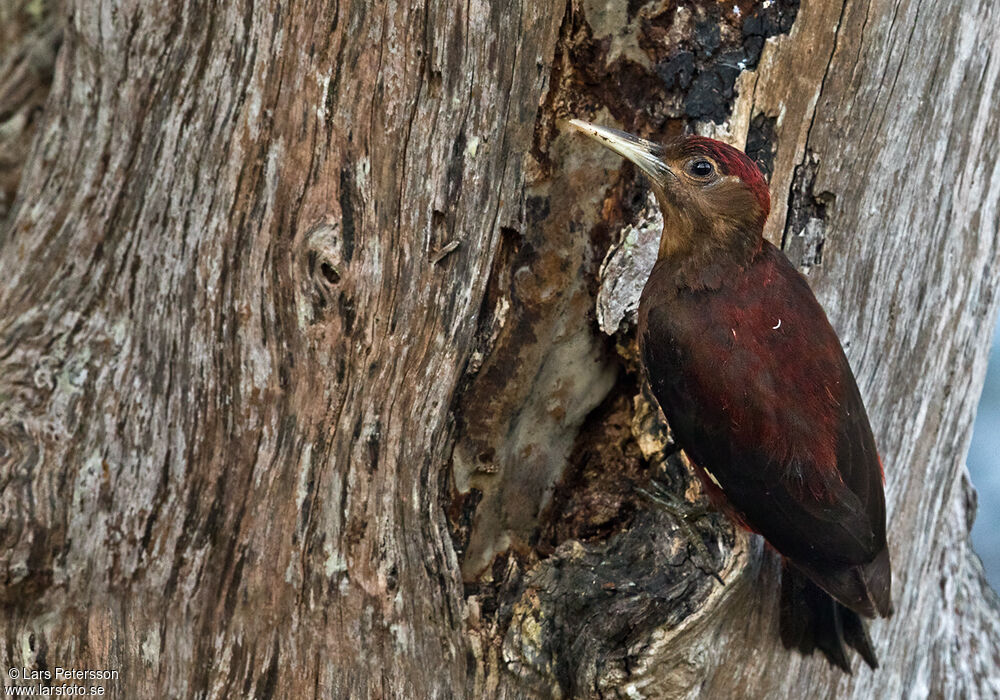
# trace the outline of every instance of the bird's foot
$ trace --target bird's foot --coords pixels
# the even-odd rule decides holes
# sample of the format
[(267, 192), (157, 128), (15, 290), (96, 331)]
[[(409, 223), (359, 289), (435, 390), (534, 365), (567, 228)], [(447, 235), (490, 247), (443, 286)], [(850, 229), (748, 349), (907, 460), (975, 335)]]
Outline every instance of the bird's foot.
[(636, 490), (677, 518), (690, 522), (696, 521), (712, 512), (707, 506), (692, 503), (675, 494), (660, 482), (654, 479), (649, 482), (648, 488), (636, 487)]
[(648, 488), (636, 487), (636, 490), (675, 518), (680, 528), (695, 551), (691, 561), (702, 571), (712, 576), (721, 584), (725, 583), (718, 572), (719, 567), (704, 542), (699, 532), (693, 527), (692, 523), (710, 514), (712, 510), (706, 506), (693, 504), (678, 496), (656, 480), (650, 480)]

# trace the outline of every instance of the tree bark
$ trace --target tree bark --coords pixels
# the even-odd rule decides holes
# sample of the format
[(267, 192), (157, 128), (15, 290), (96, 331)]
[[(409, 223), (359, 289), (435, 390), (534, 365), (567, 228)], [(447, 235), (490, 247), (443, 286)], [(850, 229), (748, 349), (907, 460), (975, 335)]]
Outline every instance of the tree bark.
[[(60, 47), (48, 100), (26, 162), (0, 163), (19, 193), (0, 233), (0, 416), (0, 657), (9, 669), (118, 669), (121, 678), (101, 682), (112, 697), (786, 697), (989, 697), (1000, 692), (1000, 608), (967, 541), (976, 502), (963, 465), (1000, 296), (999, 172), (989, 146), (1000, 138), (1000, 11), (991, 0), (831, 2), (537, 3), (266, 2), (225, 4), (76, 1), (46, 30), (20, 38)], [(653, 474), (698, 497), (638, 381), (629, 316), (659, 230), (642, 181), (616, 159), (560, 130), (565, 116), (584, 116), (661, 138), (690, 125), (746, 147), (770, 173), (774, 208), (766, 234), (803, 268), (841, 335), (867, 403), (886, 468), (896, 615), (871, 626), (883, 668), (848, 675), (780, 647), (776, 624), (778, 566), (772, 554), (717, 515), (684, 529), (633, 490)], [(4, 53), (0, 119), (15, 113), (11, 62)]]

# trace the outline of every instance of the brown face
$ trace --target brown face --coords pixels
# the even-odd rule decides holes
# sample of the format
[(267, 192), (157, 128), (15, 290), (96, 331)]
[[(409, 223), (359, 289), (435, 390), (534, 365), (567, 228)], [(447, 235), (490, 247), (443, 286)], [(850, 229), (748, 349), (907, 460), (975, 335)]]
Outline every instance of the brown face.
[(660, 258), (693, 253), (698, 250), (745, 246), (759, 240), (769, 209), (769, 195), (766, 183), (756, 165), (743, 153), (723, 143), (703, 137), (689, 136), (661, 145), (620, 131), (570, 119), (571, 125), (637, 165), (649, 178), (664, 215), (664, 232), (660, 248)]
[(652, 183), (663, 208), (671, 208), (686, 212), (695, 230), (707, 233), (711, 231), (723, 235), (762, 227), (766, 212), (762, 212), (761, 202), (741, 176), (730, 171), (726, 163), (713, 156), (697, 136), (665, 145), (663, 157), (669, 174)]

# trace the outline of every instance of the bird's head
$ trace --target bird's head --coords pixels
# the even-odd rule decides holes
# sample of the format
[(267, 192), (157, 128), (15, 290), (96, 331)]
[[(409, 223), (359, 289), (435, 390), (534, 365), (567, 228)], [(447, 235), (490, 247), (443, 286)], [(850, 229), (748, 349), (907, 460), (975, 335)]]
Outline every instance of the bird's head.
[(742, 152), (726, 144), (706, 137), (686, 136), (660, 144), (617, 130), (573, 119), (569, 123), (575, 128), (631, 161), (649, 177), (664, 217), (664, 228), (659, 251), (659, 259), (711, 256), (727, 253), (738, 263), (750, 259), (761, 246), (763, 227), (771, 207), (768, 185), (756, 164)]

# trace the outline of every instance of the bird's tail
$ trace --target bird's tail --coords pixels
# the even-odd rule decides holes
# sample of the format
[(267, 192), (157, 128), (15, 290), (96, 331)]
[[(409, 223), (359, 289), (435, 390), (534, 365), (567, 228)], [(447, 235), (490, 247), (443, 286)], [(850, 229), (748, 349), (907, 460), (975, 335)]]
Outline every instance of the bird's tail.
[(847, 646), (855, 649), (873, 670), (879, 666), (864, 620), (857, 613), (838, 602), (806, 576), (786, 564), (783, 568), (780, 614), (780, 627), (782, 642), (786, 648), (795, 648), (808, 655), (818, 648), (832, 664), (851, 674), (851, 667), (847, 653)]
[(866, 617), (888, 617), (892, 615), (893, 607), (891, 596), (891, 568), (888, 549), (884, 547), (872, 561), (862, 565), (844, 565), (838, 566), (827, 563), (819, 565), (800, 561), (788, 562), (790, 567), (807, 576), (835, 599), (845, 606)]

